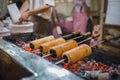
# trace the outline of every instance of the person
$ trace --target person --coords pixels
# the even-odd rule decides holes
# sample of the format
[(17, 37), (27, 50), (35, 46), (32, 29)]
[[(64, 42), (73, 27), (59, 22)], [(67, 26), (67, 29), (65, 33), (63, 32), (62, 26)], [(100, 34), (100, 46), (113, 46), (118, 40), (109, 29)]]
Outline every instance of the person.
[(75, 31), (79, 31), (77, 30), (81, 31), (81, 35), (82, 34), (86, 33), (87, 24), (88, 18), (87, 11), (87, 7), (84, 0), (76, 0), (76, 2), (74, 4), (73, 11), (72, 12), (73, 16), (72, 14), (73, 18), (73, 30)]
[(20, 10), (21, 14), (22, 14), (20, 18), (20, 22), (27, 20), (29, 17), (34, 23), (34, 25), (33, 32), (38, 34), (45, 35), (45, 36), (48, 35), (52, 34), (52, 29), (50, 25), (50, 20), (52, 11), (52, 7), (55, 5), (54, 0), (25, 0), (25, 1), (22, 6)]

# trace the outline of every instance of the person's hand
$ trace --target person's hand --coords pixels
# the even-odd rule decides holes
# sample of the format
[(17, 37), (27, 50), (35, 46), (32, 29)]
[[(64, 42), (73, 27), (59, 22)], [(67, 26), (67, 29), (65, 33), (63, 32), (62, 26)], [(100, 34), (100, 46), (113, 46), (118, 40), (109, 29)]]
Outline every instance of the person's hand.
[(26, 12), (22, 14), (19, 20), (21, 22), (22, 22), (28, 19), (30, 15), (29, 12)]

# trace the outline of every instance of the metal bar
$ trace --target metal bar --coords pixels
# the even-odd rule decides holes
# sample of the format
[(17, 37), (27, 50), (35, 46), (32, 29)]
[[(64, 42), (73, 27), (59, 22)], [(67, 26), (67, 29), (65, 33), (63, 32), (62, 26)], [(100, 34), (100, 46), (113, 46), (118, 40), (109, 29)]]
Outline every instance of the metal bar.
[(56, 65), (61, 63), (65, 61), (65, 59), (63, 59), (55, 63)]

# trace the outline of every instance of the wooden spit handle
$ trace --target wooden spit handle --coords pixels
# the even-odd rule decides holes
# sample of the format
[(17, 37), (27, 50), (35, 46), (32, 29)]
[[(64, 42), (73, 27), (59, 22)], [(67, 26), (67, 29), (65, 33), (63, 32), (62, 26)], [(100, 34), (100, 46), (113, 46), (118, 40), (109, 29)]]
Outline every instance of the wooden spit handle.
[(82, 35), (86, 37), (91, 35), (91, 32), (88, 32)]
[(81, 33), (80, 31), (75, 31), (77, 32), (73, 32), (72, 34), (65, 35), (61, 37), (65, 38), (68, 37), (72, 35), (77, 35)]
[(109, 35), (107, 36), (106, 36), (104, 40), (107, 41), (109, 41), (113, 39), (113, 36)]
[(82, 33), (79, 31), (76, 31), (74, 32), (71, 33), (75, 35)]
[(71, 40), (74, 40), (79, 38), (86, 37), (90, 36), (92, 34), (89, 32), (86, 33), (80, 36), (73, 38), (69, 39)]
[(90, 40), (96, 38), (100, 36), (100, 34), (96, 34), (98, 35), (92, 36), (82, 41), (78, 42), (78, 44), (81, 44), (82, 43)]

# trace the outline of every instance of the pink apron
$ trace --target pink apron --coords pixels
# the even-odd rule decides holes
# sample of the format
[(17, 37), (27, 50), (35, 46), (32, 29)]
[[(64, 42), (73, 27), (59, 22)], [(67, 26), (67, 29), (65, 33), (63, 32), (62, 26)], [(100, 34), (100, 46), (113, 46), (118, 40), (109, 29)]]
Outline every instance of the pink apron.
[(85, 5), (81, 4), (77, 3), (79, 4), (76, 4), (74, 9), (77, 7), (80, 7), (81, 8), (80, 11), (81, 12), (74, 10), (73, 14), (73, 31), (81, 31), (81, 35), (82, 34), (86, 33), (87, 24), (88, 18), (85, 7)]
[(53, 30), (53, 35), (56, 37), (60, 37), (60, 36), (57, 32), (56, 27), (59, 26), (61, 27), (63, 34), (68, 34), (73, 32), (73, 21), (65, 21), (61, 22), (55, 23)]

